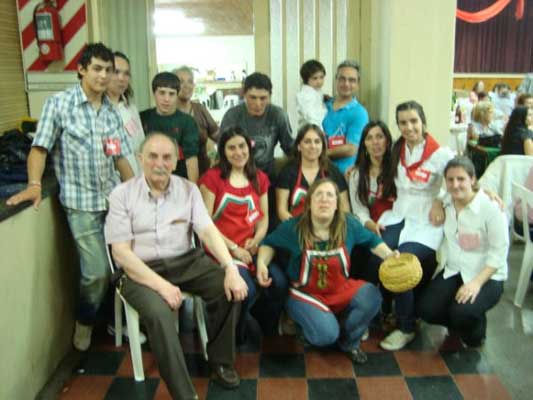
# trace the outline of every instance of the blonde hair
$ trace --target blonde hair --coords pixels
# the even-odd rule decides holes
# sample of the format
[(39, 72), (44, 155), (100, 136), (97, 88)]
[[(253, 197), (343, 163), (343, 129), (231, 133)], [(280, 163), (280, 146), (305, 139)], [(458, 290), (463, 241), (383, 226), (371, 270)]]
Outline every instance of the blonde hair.
[(317, 180), (309, 187), (304, 204), (304, 210), (297, 224), (296, 228), (298, 235), (299, 243), (302, 248), (312, 248), (316, 238), (314, 233), (311, 215), (311, 203), (313, 194), (322, 184), (331, 183), (335, 190), (337, 207), (332, 221), (329, 228), (329, 240), (327, 245), (327, 249), (334, 249), (342, 246), (345, 241), (347, 229), (345, 212), (341, 210), (340, 203), (340, 195), (339, 190), (334, 181), (328, 178), (324, 178)]
[(472, 111), (472, 118), (475, 122), (479, 122), (480, 124), (484, 119), (486, 122), (486, 117), (490, 111), (494, 109), (494, 108), (493, 104), (489, 101), (479, 101), (474, 107)]

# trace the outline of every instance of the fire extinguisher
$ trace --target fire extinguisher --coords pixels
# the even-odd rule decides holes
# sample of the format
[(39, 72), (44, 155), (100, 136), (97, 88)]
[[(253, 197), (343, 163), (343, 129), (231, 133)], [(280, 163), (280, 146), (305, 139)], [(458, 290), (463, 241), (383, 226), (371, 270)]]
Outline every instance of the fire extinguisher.
[(43, 61), (54, 61), (63, 59), (63, 54), (60, 19), (59, 12), (52, 0), (44, 0), (35, 7), (33, 15), (33, 20), (40, 56)]

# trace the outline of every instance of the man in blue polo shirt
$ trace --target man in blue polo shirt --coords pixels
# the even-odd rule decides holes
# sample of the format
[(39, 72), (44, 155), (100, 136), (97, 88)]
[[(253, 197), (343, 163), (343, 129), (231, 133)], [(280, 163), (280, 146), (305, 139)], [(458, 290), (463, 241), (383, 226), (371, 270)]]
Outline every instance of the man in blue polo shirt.
[(330, 100), (326, 103), (327, 113), (323, 121), (323, 127), (326, 134), (328, 145), (328, 156), (344, 174), (348, 168), (354, 165), (356, 158), (363, 128), (369, 121), (367, 110), (357, 101), (355, 95), (359, 88), (359, 72), (360, 68), (357, 62), (347, 60), (338, 65), (336, 73), (336, 86), (337, 96)]

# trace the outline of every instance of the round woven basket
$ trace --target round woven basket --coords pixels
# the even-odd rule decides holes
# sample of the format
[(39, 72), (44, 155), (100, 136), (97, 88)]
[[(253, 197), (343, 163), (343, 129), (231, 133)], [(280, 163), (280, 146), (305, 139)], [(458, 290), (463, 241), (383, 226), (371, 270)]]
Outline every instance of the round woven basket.
[(408, 253), (403, 253), (398, 257), (391, 257), (382, 262), (379, 269), (379, 278), (385, 288), (390, 291), (396, 293), (402, 293), (415, 287), (420, 281), (422, 277), (422, 270), (421, 265), (418, 259), (414, 254)]

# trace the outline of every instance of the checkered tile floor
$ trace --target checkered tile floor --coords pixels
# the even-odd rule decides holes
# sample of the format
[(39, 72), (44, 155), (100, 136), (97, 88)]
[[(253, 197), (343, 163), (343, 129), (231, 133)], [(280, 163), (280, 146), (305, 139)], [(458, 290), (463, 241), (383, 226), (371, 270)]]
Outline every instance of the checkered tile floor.
[[(195, 332), (190, 331), (180, 334), (190, 373), (200, 399), (290, 400), (377, 399), (499, 399), (510, 399), (508, 392), (494, 373), (484, 352), (462, 349), (458, 341), (445, 337), (443, 329), (424, 326), (416, 340), (405, 349), (397, 352), (384, 352), (377, 345), (384, 335), (381, 331), (372, 331), (370, 339), (361, 345), (368, 355), (368, 362), (364, 365), (355, 365), (344, 355), (333, 349), (306, 348), (293, 337), (285, 336), (262, 337), (254, 333), (244, 346), (238, 348), (236, 367), (242, 379), (240, 387), (234, 391), (225, 391), (208, 379), (209, 370), (200, 352), (200, 345)], [(134, 382), (129, 347), (114, 348), (112, 337), (102, 334), (95, 338), (95, 343), (90, 352), (85, 355), (76, 372), (63, 388), (60, 399), (170, 399), (166, 386), (159, 377), (157, 366), (147, 344), (143, 350), (143, 357), (146, 380), (142, 383)]]

